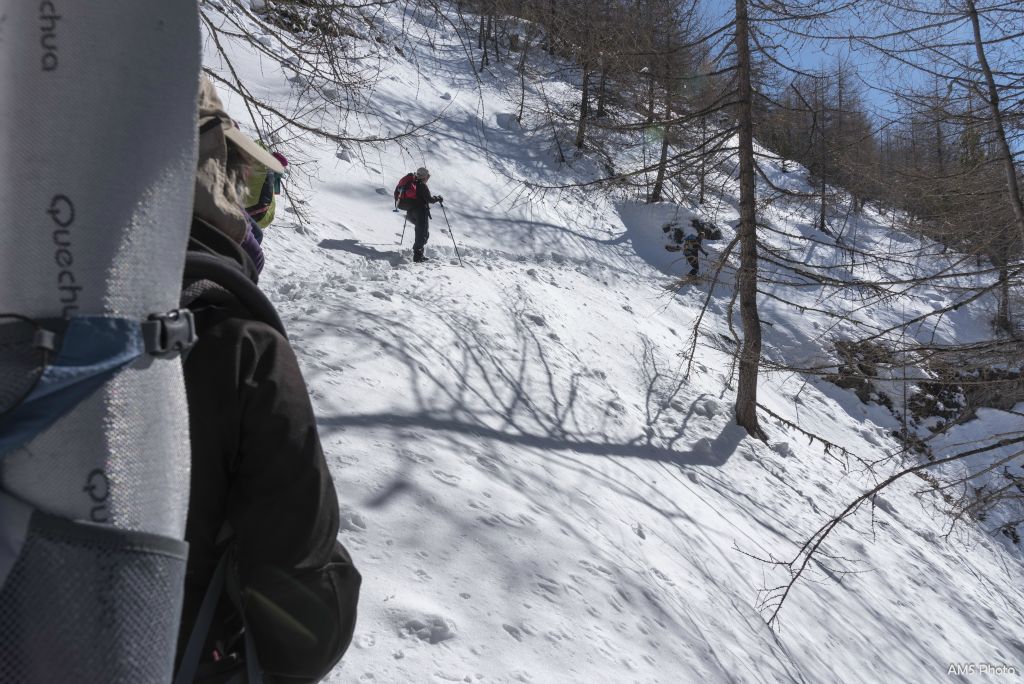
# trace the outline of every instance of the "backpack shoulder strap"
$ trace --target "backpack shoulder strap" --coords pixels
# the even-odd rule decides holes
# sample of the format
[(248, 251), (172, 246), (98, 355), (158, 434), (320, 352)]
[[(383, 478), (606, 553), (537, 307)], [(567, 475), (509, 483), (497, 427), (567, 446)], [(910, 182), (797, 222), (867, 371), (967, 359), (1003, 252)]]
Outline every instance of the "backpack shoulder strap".
[[(222, 553), (203, 598), (194, 626), (186, 644), (184, 653), (174, 680), (174, 684), (192, 684), (200, 673), (203, 647), (211, 629), (218, 602), (226, 590), (228, 567), (232, 561), (232, 551), (229, 545)], [(228, 684), (244, 681), (248, 684), (262, 684), (264, 681), (258, 661), (255, 644), (251, 633), (244, 621), (244, 612), (240, 611), (243, 620), (245, 673), (246, 679), (242, 681), (240, 672), (228, 680)]]
[(188, 281), (208, 280), (227, 291), (233, 296), (252, 314), (253, 318), (269, 325), (287, 339), (287, 334), (280, 318), (273, 306), (264, 293), (242, 272), (241, 267), (227, 258), (212, 254), (190, 251), (186, 256), (184, 279)]

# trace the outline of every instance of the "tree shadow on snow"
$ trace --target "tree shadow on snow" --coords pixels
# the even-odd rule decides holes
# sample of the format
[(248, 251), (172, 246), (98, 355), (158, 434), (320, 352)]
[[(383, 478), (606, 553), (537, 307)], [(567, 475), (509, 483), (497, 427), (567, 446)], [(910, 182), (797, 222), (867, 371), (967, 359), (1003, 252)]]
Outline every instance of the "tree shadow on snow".
[[(446, 334), (438, 334), (438, 325), (413, 325), (388, 315), (346, 307), (343, 315), (349, 320), (331, 333), (334, 339), (340, 333), (351, 335), (360, 350), (374, 349), (393, 360), (382, 364), (403, 367), (409, 388), (402, 393), (416, 408), (368, 413), (354, 411), (319, 418), (319, 425), (328, 432), (352, 427), (364, 429), (379, 427), (466, 436), (545, 451), (565, 451), (596, 456), (654, 460), (682, 466), (722, 466), (744, 438), (744, 430), (727, 425), (714, 439), (694, 436), (703, 432), (689, 428), (696, 417), (710, 421), (719, 411), (718, 406), (708, 409), (710, 397), (702, 395), (686, 410), (686, 402), (676, 399), (687, 385), (684, 379), (660, 357), (655, 345), (642, 336), (634, 362), (644, 382), (643, 404), (629, 408), (601, 369), (592, 368), (574, 354), (567, 355), (576, 361), (571, 368), (559, 367), (548, 348), (564, 346), (539, 315), (531, 312), (522, 296), (511, 298), (506, 313), (514, 334), (495, 335), (461, 311), (444, 310), (444, 303), (428, 300), (414, 302), (419, 312), (431, 314)], [(387, 259), (398, 254), (376, 252), (351, 241), (324, 240), (353, 253)], [(699, 413), (695, 415), (697, 402), (703, 402)]]
[[(700, 524), (689, 497), (663, 495), (654, 481), (674, 481), (687, 488), (699, 467), (712, 487), (724, 497), (741, 485), (712, 473), (740, 449), (745, 435), (710, 395), (694, 393), (680, 373), (673, 354), (641, 336), (632, 357), (612, 358), (616, 370), (595, 368), (595, 356), (584, 356), (562, 341), (524, 293), (508, 292), (504, 315), (494, 311), (484, 321), (435, 292), (405, 292), (402, 311), (368, 311), (350, 303), (293, 321), (321, 329), (322, 338), (305, 340), (328, 354), (309, 358), (304, 372), (314, 388), (321, 380), (337, 385), (339, 367), (354, 369), (352, 380), (367, 366), (388, 370), (391, 399), (378, 411), (361, 410), (360, 389), (353, 387), (338, 398), (346, 408), (327, 414), (318, 410), (318, 426), (328, 448), (335, 437), (369, 436), (390, 472), (386, 480), (355, 505), (365, 510), (396, 508), (414, 510), (432, 525), (444, 526), (454, 548), (470, 539), (486, 547), (504, 548), (507, 555), (496, 567), (507, 575), (499, 583), (511, 595), (550, 596), (538, 586), (539, 573), (522, 571), (534, 567), (532, 541), (536, 518), (542, 517), (580, 544), (580, 554), (563, 558), (570, 570), (551, 580), (567, 596), (574, 595), (573, 572), (601, 585), (615, 614), (642, 608), (663, 630), (691, 634), (694, 608), (672, 582), (651, 582), (649, 571), (636, 568), (620, 549), (621, 521), (641, 539), (646, 532), (634, 520), (607, 510), (601, 492), (612, 492), (664, 520), (681, 557), (701, 558), (712, 552), (705, 537), (692, 533)], [(516, 496), (491, 498), (485, 487), (480, 501), (467, 496), (440, 496), (421, 481), (433, 477), (455, 487), (463, 467)], [(412, 550), (423, 546), (423, 528), (415, 525), (391, 538), (397, 546)], [(713, 586), (721, 583), (713, 567), (697, 563), (685, 569)], [(620, 364), (636, 370), (640, 392), (622, 390)], [(437, 558), (438, 568), (458, 560)], [(438, 462), (438, 452), (455, 457)], [(416, 317), (401, 314), (415, 308)]]

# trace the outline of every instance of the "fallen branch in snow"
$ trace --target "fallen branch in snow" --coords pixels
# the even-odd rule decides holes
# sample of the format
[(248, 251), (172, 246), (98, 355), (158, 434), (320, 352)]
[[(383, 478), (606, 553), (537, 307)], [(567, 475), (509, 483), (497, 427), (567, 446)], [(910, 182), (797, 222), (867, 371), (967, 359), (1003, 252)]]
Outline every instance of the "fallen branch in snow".
[(985, 446), (952, 455), (948, 457), (929, 462), (922, 463), (897, 471), (869, 490), (856, 497), (844, 510), (821, 526), (805, 541), (791, 560), (787, 561), (779, 560), (772, 557), (762, 558), (747, 553), (747, 555), (768, 564), (780, 567), (785, 567), (790, 576), (787, 583), (763, 591), (767, 593), (759, 606), (763, 609), (772, 611), (767, 621), (769, 626), (776, 626), (781, 609), (796, 583), (801, 579), (811, 561), (820, 554), (822, 545), (837, 526), (855, 513), (863, 503), (874, 499), (880, 492), (907, 475), (920, 472), (941, 465), (955, 462), (976, 455), (1015, 444), (1024, 443), (1024, 434), (1013, 438), (1006, 438)]
[[(826, 439), (814, 433), (807, 431), (795, 423), (781, 416), (762, 404), (758, 402), (757, 407), (766, 413), (782, 424), (808, 437), (810, 445), (817, 441), (822, 443), (825, 454), (836, 460), (839, 464), (843, 465), (844, 469), (849, 470), (850, 462), (851, 457), (863, 464), (868, 465), (866, 461), (849, 450)], [(845, 461), (840, 459), (832, 453), (834, 451), (840, 453), (845, 457)]]

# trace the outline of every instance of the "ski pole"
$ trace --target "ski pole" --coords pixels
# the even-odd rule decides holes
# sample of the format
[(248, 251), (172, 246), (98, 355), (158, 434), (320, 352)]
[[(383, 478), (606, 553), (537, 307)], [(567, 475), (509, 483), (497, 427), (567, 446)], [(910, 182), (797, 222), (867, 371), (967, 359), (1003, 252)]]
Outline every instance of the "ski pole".
[(404, 235), (406, 228), (407, 220), (407, 216), (406, 216), (403, 221), (403, 228), (399, 244), (401, 245), (404, 241)]
[(440, 202), (441, 206), (446, 222), (448, 226), (449, 234), (452, 239), (455, 250), (459, 260), (460, 266), (464, 266), (460, 255), (458, 249), (447, 215), (446, 211), (444, 207), (443, 202)]

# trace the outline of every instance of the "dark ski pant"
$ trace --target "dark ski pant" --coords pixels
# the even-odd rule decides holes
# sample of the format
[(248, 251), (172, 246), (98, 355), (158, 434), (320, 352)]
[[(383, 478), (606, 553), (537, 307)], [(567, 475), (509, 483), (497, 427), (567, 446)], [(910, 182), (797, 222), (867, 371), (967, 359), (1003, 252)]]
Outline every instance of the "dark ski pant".
[(412, 209), (408, 211), (407, 218), (414, 225), (415, 237), (413, 247), (414, 254), (422, 252), (429, 238), (429, 214), (426, 208), (420, 209)]
[(699, 270), (699, 258), (697, 253), (686, 253), (685, 256), (686, 259), (691, 268), (689, 275), (697, 275)]

